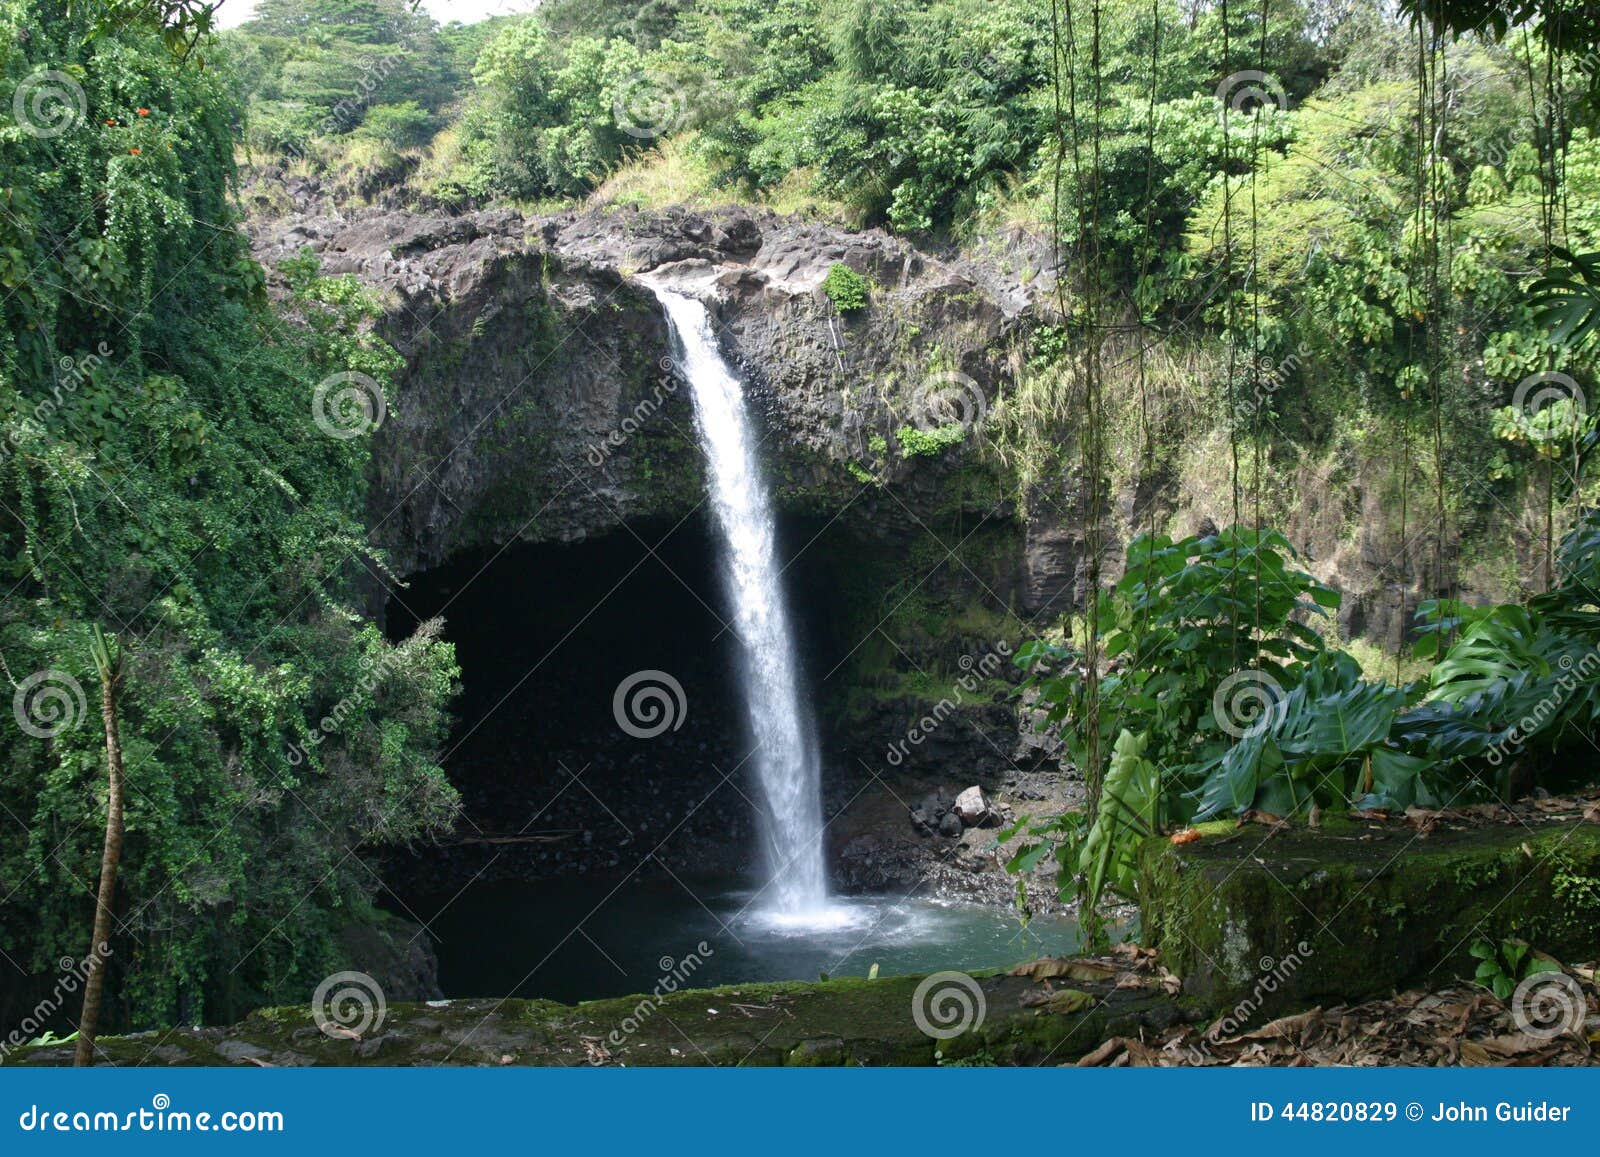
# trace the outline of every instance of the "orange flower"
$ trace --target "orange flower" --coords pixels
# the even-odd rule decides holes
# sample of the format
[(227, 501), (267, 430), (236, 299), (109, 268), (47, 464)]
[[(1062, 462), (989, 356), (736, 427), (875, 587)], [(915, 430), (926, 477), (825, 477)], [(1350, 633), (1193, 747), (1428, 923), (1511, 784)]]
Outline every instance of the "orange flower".
[(133, 155), (139, 155), (141, 150), (137, 147), (130, 147), (129, 152)]
[(115, 126), (117, 122), (113, 119), (107, 119), (104, 123), (108, 126)]
[(149, 113), (149, 109), (141, 107), (142, 108), (137, 109), (137, 115), (141, 117), (148, 117)]

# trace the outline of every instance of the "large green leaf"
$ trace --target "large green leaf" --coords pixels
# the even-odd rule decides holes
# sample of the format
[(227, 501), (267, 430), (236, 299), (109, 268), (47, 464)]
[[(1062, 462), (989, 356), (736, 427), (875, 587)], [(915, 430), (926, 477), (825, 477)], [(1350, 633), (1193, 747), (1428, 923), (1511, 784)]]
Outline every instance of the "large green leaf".
[(1086, 873), (1088, 884), (1087, 903), (1095, 904), (1107, 883), (1129, 898), (1135, 897), (1138, 844), (1156, 831), (1161, 794), (1161, 776), (1155, 764), (1143, 757), (1147, 744), (1146, 737), (1124, 729), (1117, 738), (1104, 783), (1098, 815), (1085, 840), (1080, 855), (1080, 869)]
[(1529, 288), (1529, 303), (1534, 309), (1535, 320), (1549, 330), (1550, 342), (1578, 350), (1589, 344), (1600, 331), (1600, 253), (1578, 254), (1559, 247), (1551, 247), (1560, 262), (1547, 277), (1537, 280)]
[(1372, 749), (1387, 741), (1405, 701), (1405, 691), (1383, 683), (1364, 680), (1356, 663), (1344, 654), (1325, 654), (1310, 663), (1303, 679), (1266, 718), (1269, 724), (1262, 732), (1244, 737), (1220, 757), (1198, 769), (1204, 779), (1198, 793), (1199, 818), (1264, 804), (1269, 795), (1277, 806), (1293, 812), (1313, 802), (1348, 803), (1345, 777), (1334, 773), (1359, 766)]

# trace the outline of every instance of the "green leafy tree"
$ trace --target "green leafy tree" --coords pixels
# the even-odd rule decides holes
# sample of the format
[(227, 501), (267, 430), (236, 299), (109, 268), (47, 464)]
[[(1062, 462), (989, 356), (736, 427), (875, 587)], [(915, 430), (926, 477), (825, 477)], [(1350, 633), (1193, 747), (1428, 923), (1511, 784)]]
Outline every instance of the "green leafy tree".
[[(300, 262), (284, 312), (269, 304), (229, 198), (238, 108), (221, 71), (169, 52), (159, 29), (132, 21), (99, 26), (100, 10), (36, 0), (0, 2), (0, 70), (12, 85), (56, 85), (0, 126), (0, 478), (0, 660), (15, 698), (0, 740), (0, 809), (11, 829), (0, 843), (0, 938), (9, 956), (42, 977), (89, 942), (105, 815), (105, 738), (86, 708), (99, 623), (122, 640), (116, 707), (126, 807), (101, 1029), (231, 1020), (257, 1004), (303, 999), (321, 976), (346, 963), (340, 937), (373, 920), (371, 850), (441, 830), (452, 822), (457, 800), (436, 760), (455, 672), (452, 650), (431, 631), (394, 646), (360, 612), (357, 582), (384, 563), (366, 544), (362, 523), (367, 439), (328, 437), (315, 422), (319, 394), (336, 375), (361, 375), (380, 391), (400, 360), (370, 329), (377, 307), (351, 279), (325, 279)], [(0, 988), (0, 1012), (12, 1020), (39, 995), (13, 982)]]

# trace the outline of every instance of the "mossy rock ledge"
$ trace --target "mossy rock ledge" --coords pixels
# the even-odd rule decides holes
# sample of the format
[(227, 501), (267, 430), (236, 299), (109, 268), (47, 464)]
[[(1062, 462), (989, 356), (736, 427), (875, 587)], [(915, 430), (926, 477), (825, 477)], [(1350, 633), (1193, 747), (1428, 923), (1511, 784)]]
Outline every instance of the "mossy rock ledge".
[[(184, 1029), (101, 1038), (102, 1063), (121, 1066), (182, 1065), (566, 1065), (929, 1065), (944, 1063), (1059, 1064), (1082, 1056), (1109, 1036), (1170, 1027), (1186, 1015), (1160, 988), (1116, 989), (1108, 981), (1057, 988), (1049, 1006), (1038, 1004), (1042, 987), (1019, 976), (977, 976), (984, 1012), (983, 1020), (950, 1040), (926, 1036), (912, 1015), (921, 978), (842, 979), (810, 983), (751, 984), (673, 993), (658, 999), (630, 996), (568, 1006), (540, 1000), (463, 1000), (389, 1006), (383, 1021), (358, 1040), (326, 1035), (304, 1006), (260, 1010), (233, 1027)], [(70, 1065), (71, 1044), (24, 1047), (4, 1062), (13, 1065)]]
[(1425, 834), (1397, 822), (1335, 821), (1318, 830), (1246, 827), (1179, 846), (1152, 839), (1142, 854), (1143, 937), (1184, 984), (1184, 996), (1207, 1008), (1222, 1009), (1245, 1002), (1268, 1012), (1384, 995), (1402, 987), (1473, 975), (1472, 943), (1516, 937), (1562, 960), (1590, 960), (1600, 953), (1600, 825), (1573, 821), (1517, 822), (1452, 830), (1444, 824)]

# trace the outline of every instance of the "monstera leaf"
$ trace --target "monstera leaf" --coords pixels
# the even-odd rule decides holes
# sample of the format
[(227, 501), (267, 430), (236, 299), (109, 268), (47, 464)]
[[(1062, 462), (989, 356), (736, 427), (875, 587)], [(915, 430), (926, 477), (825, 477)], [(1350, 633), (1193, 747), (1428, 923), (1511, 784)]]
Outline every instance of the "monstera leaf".
[(1600, 330), (1600, 253), (1578, 254), (1559, 247), (1552, 247), (1552, 253), (1563, 263), (1549, 275), (1531, 284), (1529, 302), (1534, 310), (1535, 320), (1550, 331), (1550, 341), (1555, 344), (1578, 350), (1589, 343)]
[(1204, 781), (1199, 788), (1197, 818), (1254, 807), (1285, 814), (1301, 811), (1316, 803), (1349, 804), (1356, 775), (1381, 750), (1385, 777), (1401, 776), (1407, 765), (1390, 757), (1402, 754), (1385, 747), (1407, 698), (1404, 689), (1363, 679), (1358, 665), (1347, 655), (1329, 652), (1309, 664), (1304, 679), (1287, 694), (1277, 709), (1264, 716), (1267, 725), (1258, 733), (1248, 734), (1225, 753), (1198, 770)]
[(1524, 671), (1539, 677), (1550, 674), (1550, 664), (1543, 650), (1551, 641), (1527, 608), (1519, 605), (1501, 605), (1469, 626), (1430, 673), (1429, 699), (1455, 703), (1485, 691), (1497, 683)]
[(1593, 608), (1600, 608), (1600, 511), (1585, 512), (1563, 539), (1557, 555), (1556, 585), (1553, 589), (1530, 600), (1530, 607), (1543, 615), (1547, 623), (1592, 639), (1600, 638), (1600, 613)]

